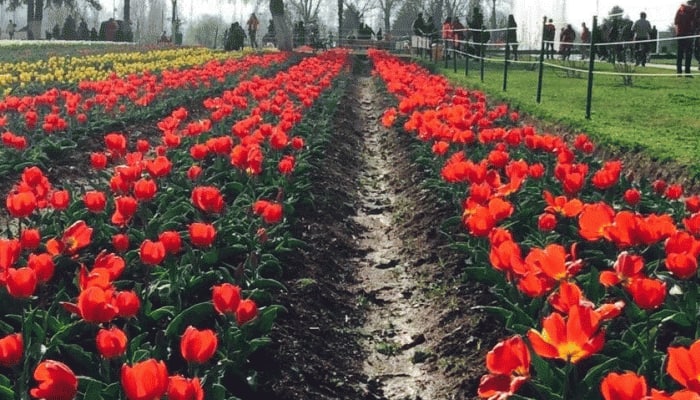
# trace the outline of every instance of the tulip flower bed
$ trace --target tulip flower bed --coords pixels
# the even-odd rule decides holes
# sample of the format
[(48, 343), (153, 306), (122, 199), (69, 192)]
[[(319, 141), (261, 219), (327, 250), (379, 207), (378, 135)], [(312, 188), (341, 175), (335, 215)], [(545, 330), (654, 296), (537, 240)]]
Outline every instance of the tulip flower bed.
[[(50, 180), (40, 166), (25, 166), (12, 191), (6, 196), (6, 207), (11, 217), (0, 243), (1, 312), (0, 325), (0, 398), (37, 398), (170, 399), (235, 398), (237, 394), (254, 389), (257, 375), (248, 362), (249, 356), (268, 343), (267, 336), (281, 307), (273, 304), (272, 293), (283, 287), (277, 280), (282, 268), (277, 256), (300, 244), (288, 234), (287, 222), (296, 202), (303, 198), (307, 183), (295, 177), (305, 168), (306, 149), (324, 141), (308, 129), (297, 129), (312, 107), (324, 105), (323, 97), (332, 94), (347, 69), (348, 53), (333, 51), (309, 58), (270, 77), (242, 75), (236, 86), (203, 99), (201, 108), (207, 116), (194, 120), (189, 109), (180, 105), (164, 117), (151, 121), (161, 135), (153, 139), (130, 137), (128, 132), (102, 131), (104, 149), (88, 155), (93, 171), (85, 173), (80, 185)], [(177, 74), (163, 74), (149, 83), (149, 75), (121, 80), (115, 78), (99, 84), (113, 92), (115, 87), (150, 88), (145, 93), (124, 91), (118, 100), (97, 101), (102, 90), (85, 81), (78, 88), (96, 93), (87, 107), (84, 93), (78, 95), (77, 109), (94, 112), (87, 120), (96, 122), (106, 114), (115, 119), (139, 105), (146, 115), (154, 115), (152, 98), (174, 95), (181, 105), (190, 97), (189, 85), (225, 84), (229, 73), (241, 73), (241, 63), (225, 69), (218, 62)], [(51, 92), (67, 104), (45, 104), (46, 97), (23, 99), (5, 99), (3, 110), (25, 116), (34, 105), (51, 110), (68, 108), (69, 93)], [(287, 57), (267, 55), (249, 60), (250, 65), (268, 66)], [(72, 125), (67, 125), (60, 134), (72, 135)]]
[[(21, 55), (17, 57), (18, 50), (13, 51), (12, 61), (0, 63), (0, 90), (5, 95), (22, 93), (40, 90), (47, 85), (56, 85), (64, 89), (74, 86), (79, 82), (88, 80), (93, 81), (105, 80), (115, 73), (119, 77), (146, 71), (156, 73), (163, 70), (184, 69), (215, 60), (223, 61), (230, 58), (237, 58), (246, 53), (215, 52), (205, 48), (175, 48), (163, 49), (143, 48), (139, 49), (134, 47), (134, 50), (118, 52), (106, 52), (104, 47), (101, 52), (94, 54), (59, 56), (33, 49), (33, 56), (44, 55), (38, 61), (28, 61)], [(31, 42), (25, 45), (32, 46)]]
[(460, 226), (465, 233), (455, 236), (454, 247), (464, 255), (466, 276), (485, 282), (499, 301), (498, 305), (480, 307), (501, 317), (509, 334), (486, 355), (486, 370), (478, 389), (478, 397), (492, 399), (700, 399), (698, 380), (700, 360), (699, 289), (697, 257), (700, 252), (700, 196), (686, 192), (680, 185), (624, 175), (620, 161), (599, 161), (592, 156), (596, 146), (582, 133), (572, 142), (521, 123), (518, 113), (503, 105), (489, 106), (483, 93), (452, 87), (445, 78), (379, 51), (370, 52), (376, 74), (398, 101), (398, 105), (385, 111), (382, 121), (385, 126), (400, 126), (425, 144), (419, 151), (419, 159), (434, 176), (428, 183), (458, 209), (459, 215), (446, 222), (444, 226)]
[(0, 124), (4, 129), (1, 141), (7, 149), (0, 149), (0, 171), (4, 175), (11, 172), (18, 172), (28, 165), (38, 165), (46, 168), (59, 162), (62, 155), (79, 147), (90, 147), (93, 141), (91, 132), (98, 130), (116, 130), (136, 121), (163, 117), (174, 107), (186, 101), (199, 101), (247, 76), (260, 72), (270, 73), (292, 62), (285, 53), (253, 55), (239, 59), (213, 60), (192, 68), (165, 70), (158, 74), (149, 73), (131, 74), (121, 78), (114, 74), (108, 79), (97, 81), (81, 81), (75, 90), (46, 89), (40, 94), (32, 96), (7, 96), (0, 103)]

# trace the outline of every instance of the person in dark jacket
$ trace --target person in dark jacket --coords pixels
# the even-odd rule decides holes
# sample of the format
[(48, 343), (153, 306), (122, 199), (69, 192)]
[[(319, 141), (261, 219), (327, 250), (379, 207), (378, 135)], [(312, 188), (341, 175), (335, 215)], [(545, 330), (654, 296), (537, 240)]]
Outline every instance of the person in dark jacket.
[(507, 29), (508, 27), (507, 36), (507, 42), (510, 44), (514, 60), (518, 61), (518, 52), (517, 29), (517, 24), (512, 14), (508, 15)]
[(677, 44), (678, 48), (677, 53), (676, 68), (679, 75), (683, 72), (684, 67), (685, 76), (692, 78), (690, 74), (690, 69), (692, 60), (693, 38), (685, 38), (695, 34), (697, 13), (696, 8), (685, 2), (679, 8), (676, 13), (674, 20), (675, 35), (677, 38)]
[(544, 29), (543, 38), (545, 42), (545, 50), (546, 58), (550, 59), (554, 58), (554, 51), (555, 53), (554, 45), (554, 41), (556, 33), (556, 28), (554, 24), (552, 19), (549, 19), (547, 23), (545, 24)]

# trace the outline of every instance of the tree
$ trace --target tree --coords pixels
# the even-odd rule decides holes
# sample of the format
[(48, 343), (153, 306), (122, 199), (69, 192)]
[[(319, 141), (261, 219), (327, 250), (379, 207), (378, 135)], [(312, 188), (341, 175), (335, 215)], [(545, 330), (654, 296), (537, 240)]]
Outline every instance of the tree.
[(221, 15), (203, 15), (188, 26), (186, 38), (193, 38), (187, 40), (193, 42), (193, 44), (214, 48), (223, 41), (221, 39), (226, 29), (226, 24)]
[(422, 5), (420, 0), (405, 0), (400, 6), (396, 14), (396, 16), (390, 31), (384, 31), (386, 32), (390, 32), (391, 36), (398, 38), (412, 35), (412, 25), (418, 14), (418, 13), (422, 11)]
[(341, 33), (341, 38), (357, 38), (358, 32), (359, 27), (363, 17), (353, 4), (349, 4), (345, 9), (343, 15), (343, 25)]
[(383, 23), (383, 28), (384, 32), (390, 32), (391, 26), (391, 20), (392, 14), (400, 5), (402, 0), (378, 0), (380, 10)]
[(275, 28), (276, 40), (276, 45), (279, 50), (287, 51), (291, 51), (293, 47), (292, 42), (292, 35), (289, 22), (285, 16), (285, 9), (283, 0), (270, 0), (270, 10)]
[(318, 18), (320, 3), (321, 5), (321, 0), (288, 0), (289, 9), (293, 11), (297, 18), (307, 24), (311, 21)]
[[(11, 10), (21, 7), (23, 4), (27, 6), (27, 25), (28, 29), (27, 36), (28, 39), (39, 39), (41, 36), (41, 28), (43, 20), (43, 12), (45, 5), (44, 0), (11, 0), (8, 7)], [(48, 5), (60, 7), (67, 7), (72, 10), (76, 8), (78, 4), (78, 0), (46, 0)], [(100, 10), (103, 8), (98, 0), (84, 0), (88, 5), (96, 10)]]

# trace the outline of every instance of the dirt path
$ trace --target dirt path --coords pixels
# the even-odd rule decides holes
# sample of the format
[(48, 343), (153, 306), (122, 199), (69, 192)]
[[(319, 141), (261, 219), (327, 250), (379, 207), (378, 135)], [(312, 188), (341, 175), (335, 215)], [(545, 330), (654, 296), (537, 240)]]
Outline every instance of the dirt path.
[(435, 369), (427, 369), (425, 361), (430, 355), (433, 338), (427, 333), (438, 321), (425, 292), (419, 290), (414, 268), (427, 268), (427, 266), (418, 266), (411, 257), (415, 239), (404, 235), (399, 224), (415, 206), (397, 190), (396, 177), (402, 174), (396, 170), (401, 164), (394, 148), (388, 143), (391, 139), (377, 122), (381, 112), (373, 82), (370, 78), (364, 77), (358, 79), (357, 90), (360, 130), (364, 140), (362, 155), (364, 162), (359, 178), (359, 192), (360, 206), (354, 219), (364, 230), (358, 241), (358, 246), (365, 254), (350, 261), (356, 266), (358, 282), (353, 289), (363, 301), (364, 311), (364, 324), (359, 328), (366, 357), (363, 363), (363, 370), (368, 378), (369, 386), (379, 399), (438, 399), (437, 393), (448, 386), (444, 377)]
[(464, 262), (448, 245), (447, 240), (439, 234), (440, 223), (454, 213), (454, 208), (440, 203), (431, 192), (420, 185), (425, 179), (411, 157), (411, 138), (399, 132), (385, 130), (378, 122), (387, 100), (369, 76), (369, 64), (365, 60), (355, 64), (356, 73), (339, 105), (332, 128), (335, 135), (323, 156), (313, 168), (314, 205), (297, 210), (300, 216), (294, 235), (308, 244), (308, 248), (285, 259), (287, 292), (279, 300), (290, 311), (281, 317), (273, 332), (274, 345), (263, 356), (266, 375), (262, 381), (270, 382), (264, 395), (256, 394), (245, 399), (274, 399), (439, 400), (475, 398), (476, 386), (483, 370), (485, 352), (493, 345), (495, 324), (472, 307), (490, 301), (484, 288), (461, 280)]

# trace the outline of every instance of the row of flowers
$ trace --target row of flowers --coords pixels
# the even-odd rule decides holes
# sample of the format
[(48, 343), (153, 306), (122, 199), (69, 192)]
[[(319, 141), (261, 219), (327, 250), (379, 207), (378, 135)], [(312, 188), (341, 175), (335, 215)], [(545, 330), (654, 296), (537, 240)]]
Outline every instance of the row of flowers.
[[(15, 238), (0, 239), (0, 263), (3, 309), (0, 329), (5, 335), (0, 341), (1, 390), (23, 396), (27, 393), (36, 398), (81, 398), (184, 399), (231, 398), (255, 387), (256, 375), (249, 365), (248, 357), (270, 341), (266, 337), (281, 307), (273, 304), (272, 293), (283, 286), (276, 280), (282, 272), (277, 254), (296, 245), (286, 230), (288, 212), (303, 193), (293, 179), (297, 164), (303, 161), (308, 139), (292, 133), (309, 110), (346, 69), (348, 53), (335, 51), (306, 59), (271, 78), (255, 77), (202, 103), (209, 116), (194, 120), (183, 106), (156, 123), (162, 135), (155, 141), (133, 138), (121, 131), (104, 135), (104, 150), (89, 155), (97, 176), (82, 187), (57, 188), (38, 167), (27, 168), (6, 200), (7, 209), (16, 221), (19, 230)], [(14, 392), (8, 382), (21, 382)], [(32, 374), (35, 386), (26, 386)]]
[(215, 52), (209, 48), (175, 48), (161, 49), (145, 48), (141, 50), (137, 50), (68, 56), (52, 56), (47, 59), (32, 61), (22, 61), (0, 63), (0, 90), (5, 95), (26, 89), (33, 85), (53, 85), (64, 86), (68, 84), (76, 84), (81, 81), (96, 81), (108, 79), (110, 75), (115, 74), (120, 77), (145, 71), (158, 72), (164, 70), (180, 69), (187, 68), (213, 60), (223, 60), (234, 57), (239, 57), (242, 53), (229, 53)]
[(458, 207), (461, 215), (446, 223), (459, 223), (466, 233), (456, 236), (455, 248), (465, 251), (468, 275), (488, 283), (501, 304), (482, 308), (500, 315), (513, 336), (497, 344), (486, 356), (487, 373), (481, 381), (477, 395), (487, 399), (524, 398), (559, 399), (683, 399), (700, 398), (698, 378), (700, 359), (697, 257), (700, 252), (700, 196), (687, 194), (681, 185), (624, 174), (621, 161), (599, 161), (592, 156), (596, 146), (582, 133), (571, 143), (556, 135), (537, 132), (535, 127), (522, 124), (518, 114), (504, 105), (489, 107), (483, 93), (452, 87), (444, 77), (433, 75), (422, 67), (396, 59), (383, 52), (371, 52), (375, 72), (398, 99), (398, 105), (385, 111), (382, 121), (385, 126), (401, 125), (404, 130), (430, 145), (424, 149), (431, 154), (428, 167), (443, 179), (437, 190)]
[(78, 147), (90, 147), (94, 141), (90, 136), (93, 131), (111, 129), (141, 120), (158, 118), (183, 101), (199, 101), (211, 93), (233, 85), (238, 80), (262, 71), (282, 68), (290, 62), (289, 54), (283, 53), (252, 55), (239, 59), (213, 60), (191, 68), (166, 70), (156, 74), (145, 71), (139, 74), (131, 74), (121, 78), (114, 74), (109, 78), (99, 81), (81, 81), (75, 90), (62, 90), (52, 87), (35, 96), (8, 96), (0, 101), (0, 126), (3, 130), (1, 138), (6, 149), (0, 148), (2, 159), (0, 171), (11, 172), (18, 166), (32, 164), (47, 167)]

